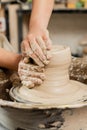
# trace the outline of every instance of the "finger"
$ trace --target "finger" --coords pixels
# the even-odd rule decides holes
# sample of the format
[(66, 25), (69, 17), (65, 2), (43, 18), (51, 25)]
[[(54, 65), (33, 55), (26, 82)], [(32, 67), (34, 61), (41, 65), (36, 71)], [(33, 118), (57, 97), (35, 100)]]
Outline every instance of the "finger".
[(30, 59), (29, 61), (29, 57), (25, 57), (23, 60), (23, 61), (25, 64), (29, 63)]
[(51, 50), (52, 46), (52, 43), (50, 39), (48, 38), (43, 38), (44, 41), (47, 48), (47, 50)]
[(24, 60), (21, 60), (18, 65), (18, 71), (21, 67), (21, 70), (25, 64), (23, 61)]
[(42, 84), (42, 80), (38, 78), (30, 77), (21, 76), (21, 78), (22, 80), (28, 82), (26, 81), (31, 81), (33, 84), (38, 85)]
[(18, 72), (22, 69), (26, 69), (24, 70), (29, 69), (29, 65), (24, 63), (23, 60), (19, 62), (18, 67)]
[(23, 81), (21, 82), (23, 86), (25, 86), (29, 88), (33, 88), (35, 86), (32, 81)]
[(37, 41), (43, 52), (47, 59), (48, 60), (50, 60), (52, 56), (51, 57), (51, 52), (48, 50), (47, 49), (45, 43), (41, 37), (37, 37)]
[(45, 65), (49, 63), (48, 62), (45, 55), (44, 54), (42, 50), (38, 44), (32, 34), (31, 36), (30, 34), (29, 39), (30, 47), (31, 47), (33, 51), (38, 57), (41, 61), (41, 62), (45, 64)]
[(28, 42), (29, 41), (25, 40), (21, 43), (21, 50), (23, 59), (25, 56), (26, 58), (26, 51), (28, 50), (29, 46)]
[(44, 72), (45, 70), (45, 68), (38, 66), (33, 66), (31, 65), (30, 69), (31, 71), (40, 72)]
[(52, 56), (51, 51), (47, 50), (47, 59), (50, 60)]
[(47, 51), (45, 43), (41, 37), (37, 37), (36, 40), (38, 43), (38, 44), (42, 50), (44, 55), (47, 56)]
[(27, 51), (29, 47), (28, 40), (24, 40), (21, 45), (22, 52), (23, 52)]
[(52, 46), (52, 42), (50, 38), (49, 37), (49, 32), (47, 31), (43, 34), (45, 34), (43, 37), (43, 39), (47, 48), (47, 50), (51, 50)]
[(19, 70), (23, 69), (28, 71), (31, 70), (29, 71), (40, 72), (44, 72), (46, 70), (44, 68), (39, 66), (30, 64), (25, 64), (22, 60), (19, 64), (18, 70)]
[(45, 45), (46, 43), (47, 51), (47, 59), (50, 60), (52, 56), (51, 53), (51, 51), (50, 51), (52, 47), (52, 43), (48, 36), (46, 37), (45, 35), (44, 39)]
[[(27, 47), (29, 47), (25, 50), (26, 56), (32, 58), (35, 62), (37, 64), (40, 66), (44, 66), (44, 65), (38, 57), (38, 56), (34, 54), (34, 53), (30, 47), (29, 45), (29, 43)], [(25, 44), (27, 45), (26, 41)]]
[(40, 80), (45, 80), (45, 78), (46, 78), (44, 73), (41, 73), (29, 71), (25, 70), (21, 70), (20, 73), (20, 77), (24, 75), (24, 76), (29, 77), (34, 77), (42, 79)]
[(33, 59), (36, 64), (42, 67), (44, 67), (44, 65), (39, 58), (35, 55), (33, 51), (32, 50), (32, 54), (30, 51), (30, 50), (26, 52), (28, 54), (26, 55)]
[(41, 85), (42, 84), (42, 80), (38, 78), (30, 78), (31, 81), (36, 85)]
[(30, 44), (32, 49), (35, 54), (36, 55), (37, 55), (43, 64), (46, 65), (48, 64), (48, 62), (45, 55), (43, 53), (41, 49), (38, 44), (38, 42), (37, 44), (35, 40), (32, 42), (31, 40)]
[(34, 53), (29, 46), (29, 49), (26, 53), (27, 56), (33, 59), (36, 64), (40, 66), (44, 66), (44, 65), (40, 60)]

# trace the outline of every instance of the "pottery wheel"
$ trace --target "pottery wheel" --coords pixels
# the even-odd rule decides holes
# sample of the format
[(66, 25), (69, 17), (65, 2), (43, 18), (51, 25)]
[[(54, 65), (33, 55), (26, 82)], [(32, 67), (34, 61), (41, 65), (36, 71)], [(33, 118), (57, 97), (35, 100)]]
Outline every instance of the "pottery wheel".
[(19, 102), (22, 102), (28, 104), (36, 104), (37, 106), (41, 106), (46, 108), (46, 107), (50, 106), (51, 108), (54, 107), (58, 108), (62, 108), (66, 107), (71, 108), (86, 106), (87, 104), (87, 85), (84, 84), (77, 81), (71, 80), (69, 78), (68, 68), (69, 68), (71, 61), (71, 55), (70, 48), (68, 47), (61, 46), (57, 46), (53, 48), (52, 53), (52, 57), (51, 61), (47, 67), (45, 72), (46, 78), (46, 79), (41, 86), (40, 86), (30, 89), (27, 87), (26, 86), (16, 87), (11, 88), (10, 93), (11, 98)]

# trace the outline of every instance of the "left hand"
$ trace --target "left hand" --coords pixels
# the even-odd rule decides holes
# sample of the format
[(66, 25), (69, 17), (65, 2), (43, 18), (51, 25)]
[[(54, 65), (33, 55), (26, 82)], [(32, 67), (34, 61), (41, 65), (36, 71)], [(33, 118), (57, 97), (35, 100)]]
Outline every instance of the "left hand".
[(42, 68), (39, 66), (37, 66), (33, 64), (28, 64), (24, 63), (24, 60), (22, 60), (21, 62), (20, 60), (18, 71), (19, 76), (23, 85), (28, 86), (30, 88), (37, 86), (37, 85), (41, 85), (45, 78), (45, 76), (43, 72), (44, 72), (44, 68)]

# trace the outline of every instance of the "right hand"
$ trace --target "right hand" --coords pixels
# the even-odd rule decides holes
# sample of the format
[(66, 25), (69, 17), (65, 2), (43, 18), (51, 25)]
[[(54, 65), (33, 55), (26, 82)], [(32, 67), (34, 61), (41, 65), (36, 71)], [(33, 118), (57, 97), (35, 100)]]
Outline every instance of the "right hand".
[(31, 64), (27, 64), (23, 62), (25, 61), (24, 60), (20, 61), (18, 69), (18, 73), (22, 83), (22, 85), (26, 86), (30, 88), (32, 88), (38, 85), (41, 85), (45, 78), (45, 76), (43, 72), (44, 72), (44, 68), (42, 68), (42, 67)]
[(41, 29), (36, 27), (32, 27), (31, 29), (30, 27), (30, 30), (26, 38), (23, 40), (22, 45), (22, 52), (24, 55), (24, 57), (29, 57), (33, 59), (37, 65), (41, 66), (42, 67), (48, 64), (51, 57), (50, 51), (51, 49), (51, 41), (49, 37), (49, 33), (48, 30)]

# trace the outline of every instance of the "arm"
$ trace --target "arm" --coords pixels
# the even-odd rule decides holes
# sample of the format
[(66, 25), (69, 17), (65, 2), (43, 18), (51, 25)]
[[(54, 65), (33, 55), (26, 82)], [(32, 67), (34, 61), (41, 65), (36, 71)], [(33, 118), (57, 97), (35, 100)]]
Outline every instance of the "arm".
[(0, 67), (3, 67), (8, 69), (17, 70), (19, 61), (20, 61), (21, 57), (21, 55), (7, 51), (1, 48), (0, 49)]
[(31, 16), (30, 23), (29, 27), (31, 31), (32, 26), (34, 25), (40, 28), (42, 28), (47, 29), (48, 23), (52, 12), (54, 1), (55, 0), (33, 0), (33, 4)]
[(33, 0), (33, 4), (31, 16), (29, 26), (29, 32), (27, 36), (22, 43), (22, 48), (23, 46), (26, 53), (28, 52), (28, 54), (38, 65), (43, 66), (47, 64), (48, 64), (48, 60), (51, 58), (47, 55), (47, 51), (51, 49), (51, 41), (49, 37), (49, 34), (47, 28), (50, 17), (52, 12), (54, 0)]

